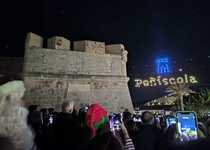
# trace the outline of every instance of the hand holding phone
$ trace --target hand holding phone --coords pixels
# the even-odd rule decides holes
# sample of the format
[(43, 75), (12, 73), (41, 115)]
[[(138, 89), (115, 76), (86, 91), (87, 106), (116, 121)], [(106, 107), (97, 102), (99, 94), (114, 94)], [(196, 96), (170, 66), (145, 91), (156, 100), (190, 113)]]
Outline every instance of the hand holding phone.
[(167, 128), (172, 125), (177, 125), (178, 120), (177, 119), (175, 116), (167, 116), (166, 119), (166, 126)]
[(187, 141), (196, 140), (198, 137), (198, 133), (197, 128), (198, 130), (197, 122), (197, 118), (195, 112), (186, 112), (182, 111), (184, 112), (177, 112), (176, 115), (178, 122), (178, 131), (180, 135), (181, 141)]
[(110, 119), (110, 128), (113, 130), (120, 130), (121, 129), (122, 119), (120, 114), (113, 114)]

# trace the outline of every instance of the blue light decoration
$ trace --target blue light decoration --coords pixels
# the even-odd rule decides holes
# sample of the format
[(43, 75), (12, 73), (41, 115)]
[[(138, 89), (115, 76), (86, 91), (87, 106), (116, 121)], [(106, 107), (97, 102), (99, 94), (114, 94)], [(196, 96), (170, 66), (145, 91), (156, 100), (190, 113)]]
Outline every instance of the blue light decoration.
[(169, 65), (170, 67), (169, 63), (169, 59), (167, 58), (159, 58), (157, 59), (156, 60), (156, 70), (157, 74), (163, 75), (169, 73), (170, 71)]

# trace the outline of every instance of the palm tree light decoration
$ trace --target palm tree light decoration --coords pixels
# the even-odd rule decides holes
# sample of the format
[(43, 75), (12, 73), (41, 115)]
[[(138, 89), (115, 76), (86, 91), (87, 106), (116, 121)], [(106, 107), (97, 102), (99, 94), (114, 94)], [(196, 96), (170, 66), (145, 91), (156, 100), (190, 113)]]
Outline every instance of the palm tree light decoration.
[(169, 97), (172, 96), (176, 97), (178, 99), (176, 100), (178, 105), (180, 106), (180, 110), (183, 111), (184, 111), (184, 107), (183, 98), (184, 96), (188, 96), (192, 93), (196, 93), (194, 91), (190, 89), (189, 85), (183, 84), (177, 84), (170, 86), (166, 89), (166, 94), (167, 92)]

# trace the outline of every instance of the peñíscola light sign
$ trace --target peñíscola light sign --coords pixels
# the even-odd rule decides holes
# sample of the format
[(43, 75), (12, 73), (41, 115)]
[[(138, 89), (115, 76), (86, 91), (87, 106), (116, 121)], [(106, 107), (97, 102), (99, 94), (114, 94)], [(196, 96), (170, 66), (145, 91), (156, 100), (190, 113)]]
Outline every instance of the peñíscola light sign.
[(136, 88), (147, 87), (161, 86), (165, 86), (179, 84), (195, 84), (199, 82), (197, 81), (195, 76), (190, 75), (186, 74), (182, 75), (184, 76), (172, 77), (168, 77), (170, 78), (158, 76), (156, 77), (150, 77), (147, 79), (141, 80), (143, 79), (135, 79), (135, 86)]

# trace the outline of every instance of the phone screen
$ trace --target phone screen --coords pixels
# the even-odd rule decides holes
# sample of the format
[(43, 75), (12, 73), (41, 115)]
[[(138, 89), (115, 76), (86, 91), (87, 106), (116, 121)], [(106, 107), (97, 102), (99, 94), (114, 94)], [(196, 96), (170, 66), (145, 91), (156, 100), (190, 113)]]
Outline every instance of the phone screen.
[(171, 117), (167, 117), (166, 120), (166, 126), (167, 128), (171, 125), (175, 124), (176, 126), (177, 122), (177, 118), (173, 116), (169, 116)]
[(196, 114), (193, 112), (177, 112), (176, 116), (178, 120), (178, 131), (180, 135), (181, 141), (187, 141), (196, 140), (198, 138), (197, 127)]
[(111, 116), (109, 124), (110, 124), (110, 128), (113, 130), (120, 130), (121, 128), (122, 120), (121, 119), (121, 115), (119, 114), (115, 114)]

